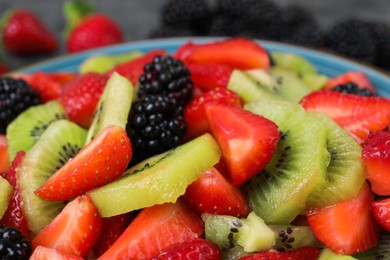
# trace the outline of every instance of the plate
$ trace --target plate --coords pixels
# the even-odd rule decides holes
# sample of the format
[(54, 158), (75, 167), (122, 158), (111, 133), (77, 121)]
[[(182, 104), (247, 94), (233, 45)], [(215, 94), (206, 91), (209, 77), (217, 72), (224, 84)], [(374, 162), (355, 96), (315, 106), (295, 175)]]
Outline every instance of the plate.
[[(130, 42), (92, 50), (84, 52), (78, 54), (68, 55), (53, 59), (30, 66), (18, 71), (18, 72), (31, 73), (38, 71), (50, 72), (57, 71), (68, 71), (77, 72), (80, 64), (87, 58), (94, 55), (117, 54), (135, 51), (147, 52), (154, 49), (164, 49), (170, 53), (174, 53), (178, 47), (187, 42), (191, 41), (200, 43), (213, 41), (223, 39), (221, 38), (196, 37), (194, 38), (176, 38), (152, 40)], [(378, 91), (379, 95), (390, 97), (390, 76), (380, 70), (366, 66), (354, 61), (331, 54), (303, 47), (263, 40), (258, 40), (259, 43), (269, 51), (280, 51), (294, 53), (302, 56), (310, 61), (317, 69), (321, 73), (331, 77), (352, 70), (364, 71)]]

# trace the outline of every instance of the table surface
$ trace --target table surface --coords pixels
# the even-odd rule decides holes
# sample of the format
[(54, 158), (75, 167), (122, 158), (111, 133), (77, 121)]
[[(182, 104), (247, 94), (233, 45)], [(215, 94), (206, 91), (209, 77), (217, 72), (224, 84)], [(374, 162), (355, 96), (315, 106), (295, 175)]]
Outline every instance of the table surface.
[[(146, 39), (150, 31), (159, 25), (159, 20), (158, 13), (165, 0), (96, 0), (90, 2), (94, 3), (96, 10), (105, 13), (119, 23), (125, 35), (126, 41), (133, 41)], [(293, 3), (300, 4), (304, 6), (316, 16), (321, 26), (325, 28), (330, 25), (335, 21), (342, 18), (354, 16), (381, 20), (390, 22), (390, 1), (385, 0), (297, 0), (273, 0), (281, 6)], [(38, 14), (39, 16), (56, 35), (58, 39), (61, 39), (61, 32), (65, 25), (62, 13), (62, 8), (63, 0), (0, 0), (0, 15), (6, 10), (12, 7), (18, 6), (27, 8)], [(49, 55), (25, 58), (17, 57), (8, 54), (3, 51), (0, 55), (4, 55), (5, 62), (10, 68), (15, 69), (32, 64), (32, 63), (64, 54), (63, 41), (60, 41), (61, 47), (56, 53)], [(208, 0), (212, 5), (214, 0)]]

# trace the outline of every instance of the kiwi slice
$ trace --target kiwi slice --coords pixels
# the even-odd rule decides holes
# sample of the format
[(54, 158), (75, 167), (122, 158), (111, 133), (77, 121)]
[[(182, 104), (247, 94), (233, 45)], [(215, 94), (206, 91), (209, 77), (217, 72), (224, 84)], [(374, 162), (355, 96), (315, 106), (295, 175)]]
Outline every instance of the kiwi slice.
[(9, 202), (13, 193), (13, 186), (5, 179), (1, 176), (0, 177), (0, 220), (8, 207)]
[(309, 226), (303, 226), (288, 225), (284, 226), (269, 226), (278, 236), (275, 243), (274, 248), (275, 249), (282, 252), (304, 247), (321, 247), (323, 246), (320, 241), (318, 241), (314, 234)]
[(67, 118), (63, 108), (58, 101), (52, 101), (47, 103), (31, 107), (22, 113), (12, 122), (8, 126), (6, 132), (10, 157), (12, 161), (18, 151), (23, 151), (27, 152), (37, 141), (48, 126), (53, 122), (58, 120)]
[(321, 121), (308, 116), (300, 105), (284, 101), (266, 100), (262, 100), (257, 102), (246, 105), (245, 108), (254, 113), (264, 116), (277, 124), (280, 132), (280, 138), (275, 153), (271, 160), (262, 171), (245, 184), (245, 191), (253, 210), (269, 224), (284, 225), (291, 223), (297, 216), (305, 210), (308, 197), (315, 189), (318, 185), (322, 185), (325, 181), (326, 170), (329, 163), (330, 157), (327, 147), (327, 132)]
[(327, 82), (329, 78), (325, 75), (319, 74), (305, 74), (301, 76), (302, 79), (311, 90), (313, 91), (322, 89)]
[(124, 129), (126, 128), (127, 121), (131, 106), (133, 95), (133, 89), (132, 85), (128, 79), (122, 76), (117, 73), (113, 73), (109, 80), (107, 82), (105, 88), (96, 108), (94, 116), (90, 127), (87, 135), (86, 144), (88, 143), (106, 127), (112, 125), (118, 126)]
[[(353, 260), (357, 259), (352, 256), (348, 255), (344, 255), (338, 254), (327, 248), (323, 248), (325, 249), (322, 249), (320, 254), (318, 260)], [(369, 258), (372, 259), (385, 259), (383, 258), (377, 258), (373, 257), (375, 258)]]
[(316, 74), (317, 72), (315, 68), (308, 60), (301, 56), (296, 54), (283, 52), (271, 52), (271, 57), (275, 64), (275, 66), (281, 67), (292, 70), (293, 71), (302, 75), (307, 74)]
[(33, 192), (42, 185), (52, 174), (66, 163), (69, 159), (74, 157), (85, 144), (86, 130), (75, 124), (66, 120), (59, 120), (50, 124), (41, 137), (31, 149), (26, 154), (21, 165), (17, 170), (17, 184), (20, 189), (20, 193), (23, 204), (23, 211), (27, 219), (29, 229), (36, 234), (52, 221), (52, 220), (61, 210), (66, 205), (62, 202), (55, 202), (43, 200)]
[(104, 186), (94, 189), (88, 193), (97, 208), (103, 217), (107, 217), (117, 215), (150, 206), (157, 204), (162, 204), (168, 202), (175, 202), (179, 196), (183, 195), (188, 185), (198, 178), (204, 170), (211, 168), (219, 161), (221, 154), (220, 148), (217, 143), (210, 134), (205, 134), (199, 137), (179, 146), (172, 150), (145, 160), (127, 170), (121, 178)]
[(322, 186), (318, 185), (313, 193), (309, 198), (307, 202), (309, 208), (321, 208), (343, 201), (353, 198), (357, 195), (365, 180), (364, 166), (361, 157), (362, 148), (349, 134), (325, 114), (313, 112), (307, 112), (308, 115), (322, 122), (327, 132), (327, 150), (329, 151), (331, 159), (327, 168), (326, 181)]

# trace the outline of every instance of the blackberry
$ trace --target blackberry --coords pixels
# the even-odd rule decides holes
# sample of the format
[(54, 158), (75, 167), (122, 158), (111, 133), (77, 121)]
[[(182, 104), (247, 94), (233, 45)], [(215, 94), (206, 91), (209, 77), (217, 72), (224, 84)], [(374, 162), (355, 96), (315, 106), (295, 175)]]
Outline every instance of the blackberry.
[(139, 77), (140, 86), (139, 84), (138, 96), (141, 98), (151, 95), (167, 95), (175, 100), (178, 105), (181, 106), (187, 104), (192, 97), (193, 85), (190, 76), (190, 72), (182, 62), (170, 56), (156, 56), (151, 63), (146, 64), (144, 67), (144, 73)]
[(228, 16), (235, 17), (243, 19), (246, 17), (248, 11), (256, 2), (257, 1), (263, 1), (261, 0), (239, 0), (241, 1), (233, 0), (217, 0), (216, 5), (217, 12), (219, 12)]
[(375, 40), (377, 44), (377, 56), (375, 61), (375, 65), (386, 69), (390, 68), (390, 24), (383, 22), (375, 21), (368, 22), (371, 29), (373, 36), (372, 36)]
[(30, 241), (28, 241), (18, 229), (12, 227), (0, 226), (0, 253), (1, 259), (14, 260), (30, 259), (29, 258), (32, 252), (32, 249)]
[(165, 95), (159, 95), (157, 96), (147, 96), (141, 100), (135, 101), (132, 105), (128, 120), (126, 130), (132, 142), (133, 147), (133, 151), (132, 165), (140, 161), (153, 155), (161, 153), (179, 145), (181, 140), (185, 134), (187, 129), (182, 113), (182, 107), (178, 107), (175, 100)]
[(209, 35), (214, 36), (236, 36), (240, 34), (245, 28), (245, 22), (241, 19), (240, 18), (225, 14), (219, 14), (221, 15), (217, 15), (210, 21)]
[(6, 77), (0, 77), (0, 133), (4, 134), (9, 123), (13, 121), (18, 115), (28, 108), (35, 105), (39, 104), (39, 94), (34, 90), (23, 80), (18, 80)]
[(317, 23), (309, 23), (298, 27), (298, 28), (292, 31), (292, 34), (285, 39), (283, 39), (287, 42), (300, 45), (304, 45), (314, 47), (319, 47), (323, 46), (324, 36), (322, 30)]
[(370, 89), (366, 88), (359, 88), (359, 86), (353, 82), (348, 82), (348, 83), (335, 86), (332, 90), (347, 94), (351, 94), (363, 96), (374, 96), (374, 94)]
[(158, 27), (152, 30), (149, 34), (148, 38), (163, 38), (176, 37), (191, 36), (195, 33), (188, 29), (187, 29), (171, 27), (166, 26), (164, 27)]
[(308, 24), (316, 24), (316, 21), (313, 15), (304, 7), (300, 5), (294, 4), (287, 6), (284, 10), (284, 15), (285, 15), (288, 26), (291, 30), (295, 30), (299, 28)]

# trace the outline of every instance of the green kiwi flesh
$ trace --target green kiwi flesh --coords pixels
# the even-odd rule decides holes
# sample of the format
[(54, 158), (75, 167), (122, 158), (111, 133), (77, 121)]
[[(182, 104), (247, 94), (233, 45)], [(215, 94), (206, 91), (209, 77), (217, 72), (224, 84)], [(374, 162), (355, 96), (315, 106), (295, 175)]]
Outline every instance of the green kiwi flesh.
[(13, 190), (13, 186), (5, 179), (1, 176), (0, 177), (0, 219), (1, 219), (7, 208), (14, 189)]
[(317, 239), (309, 226), (285, 225), (287, 226), (269, 226), (273, 231), (279, 235), (273, 248), (282, 252), (288, 251), (299, 248), (306, 247), (322, 247), (322, 245)]
[(49, 224), (52, 220), (61, 210), (66, 205), (62, 202), (55, 202), (43, 200), (33, 192), (40, 187), (49, 177), (61, 167), (71, 158), (73, 158), (84, 145), (86, 136), (86, 130), (77, 125), (66, 120), (59, 120), (50, 124), (48, 128), (43, 132), (42, 136), (26, 154), (21, 165), (17, 170), (17, 184), (20, 189), (20, 193), (23, 204), (23, 212), (27, 219), (28, 227), (34, 234), (38, 234), (45, 226)]
[(293, 71), (302, 75), (307, 74), (317, 74), (317, 72), (314, 66), (307, 60), (303, 57), (299, 55), (291, 53), (279, 52), (271, 52), (271, 57), (275, 64), (275, 66), (281, 67), (292, 70)]
[[(344, 255), (338, 254), (327, 248), (323, 248), (325, 249), (322, 249), (320, 254), (318, 260), (352, 260), (357, 259), (352, 256), (348, 255)], [(382, 258), (371, 258), (374, 259), (384, 259)]]
[(93, 120), (90, 127), (88, 131), (86, 143), (88, 143), (107, 126), (114, 125), (125, 129), (127, 123), (128, 115), (130, 111), (133, 95), (134, 90), (132, 85), (128, 79), (114, 72), (110, 78), (107, 82), (105, 88), (96, 108), (94, 115)]
[(140, 52), (130, 52), (132, 53), (128, 53), (117, 55), (102, 55), (92, 56), (84, 60), (81, 64), (79, 68), (80, 73), (83, 74), (90, 72), (104, 73), (112, 69), (117, 65), (124, 62), (130, 61), (133, 59), (140, 57), (143, 54)]
[(280, 225), (287, 225), (306, 209), (306, 203), (308, 198), (318, 185), (323, 185), (325, 181), (326, 170), (329, 163), (330, 157), (327, 147), (327, 132), (321, 121), (309, 117), (300, 105), (291, 102), (270, 100), (263, 100), (245, 105), (245, 109), (269, 119), (277, 124), (280, 132), (280, 138), (275, 152), (271, 160), (262, 171), (245, 184), (244, 188), (250, 204), (253, 210), (269, 224)]
[(7, 127), (6, 133), (8, 144), (10, 157), (12, 161), (18, 151), (23, 151), (27, 152), (37, 141), (48, 126), (54, 121), (67, 118), (63, 108), (58, 101), (52, 101), (47, 103), (31, 107), (22, 113)]

